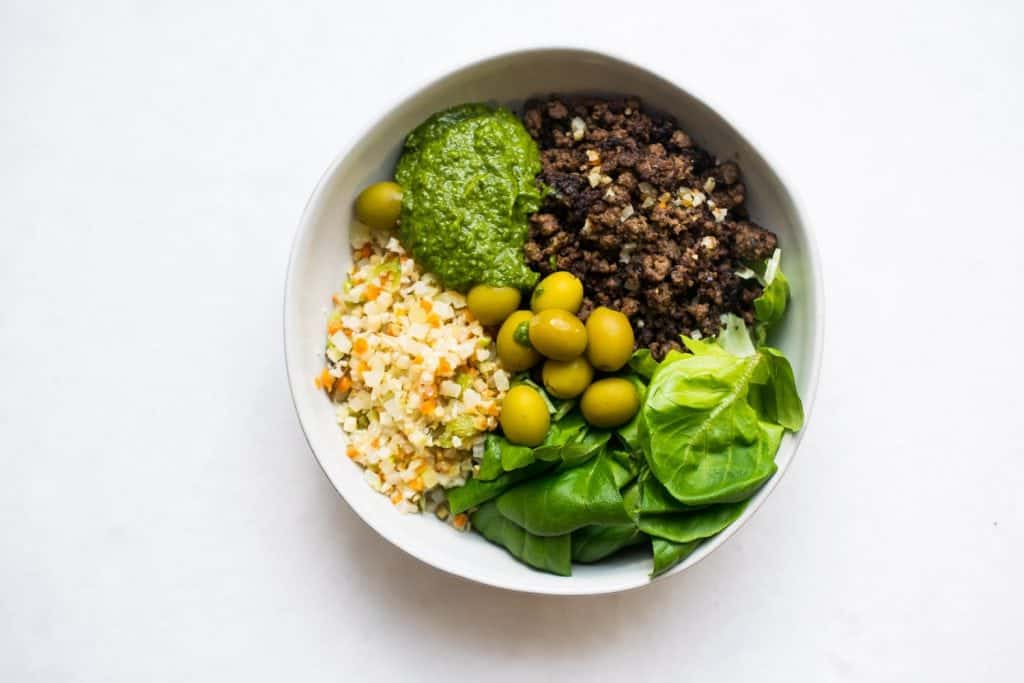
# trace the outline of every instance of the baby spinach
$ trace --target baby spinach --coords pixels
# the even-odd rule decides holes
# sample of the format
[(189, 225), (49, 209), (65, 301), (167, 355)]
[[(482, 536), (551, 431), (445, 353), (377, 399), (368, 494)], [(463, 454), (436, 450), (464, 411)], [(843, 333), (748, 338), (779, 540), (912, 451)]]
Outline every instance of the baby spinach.
[(761, 295), (753, 301), (757, 321), (769, 328), (779, 322), (783, 317), (786, 307), (789, 294), (789, 288), (788, 281), (781, 271), (777, 271), (772, 282), (765, 287)]
[(569, 534), (558, 536), (537, 536), (529, 533), (502, 516), (493, 502), (488, 502), (475, 511), (470, 517), (473, 527), (491, 542), (504, 547), (515, 557), (529, 565), (541, 570), (568, 577), (571, 573), (572, 538)]
[(492, 481), (503, 473), (502, 463), (502, 453), (504, 449), (515, 447), (503, 437), (497, 434), (491, 433), (486, 436), (480, 466), (475, 478), (484, 481)]
[(748, 501), (716, 505), (696, 510), (666, 514), (641, 514), (638, 523), (639, 529), (652, 536), (680, 543), (685, 543), (710, 537), (727, 527), (741, 515)]
[(629, 453), (618, 449), (612, 449), (607, 451), (608, 459), (616, 485), (620, 490), (627, 484), (636, 478), (640, 469), (638, 464)]
[(699, 508), (685, 505), (676, 500), (655, 477), (649, 473), (642, 475), (638, 488), (638, 496), (636, 509), (638, 513), (647, 515), (686, 512)]
[(699, 545), (701, 541), (693, 541), (686, 543), (677, 543), (652, 536), (653, 568), (651, 574), (652, 578), (667, 571), (687, 558)]
[(585, 526), (595, 524), (628, 524), (630, 519), (625, 510), (623, 500), (605, 455), (600, 455), (577, 467), (526, 482), (503, 493), (496, 502), (501, 514), (531, 533), (544, 536), (565, 534)]
[(527, 467), (510, 472), (504, 473), (490, 481), (485, 481), (475, 478), (468, 481), (460, 487), (449, 489), (445, 492), (451, 513), (457, 514), (475, 507), (500, 495), (519, 483), (533, 478), (551, 469), (554, 465), (544, 462), (537, 462)]
[(782, 439), (782, 427), (762, 420), (747, 398), (752, 384), (767, 384), (772, 378), (764, 352), (740, 358), (717, 346), (684, 338), (684, 342), (693, 354), (663, 361), (653, 376), (641, 409), (640, 442), (652, 472), (676, 500), (688, 505), (743, 501), (777, 470), (773, 458)]
[(592, 525), (581, 528), (572, 533), (572, 560), (583, 563), (591, 563), (599, 561), (627, 547), (638, 544), (644, 541), (645, 535), (632, 525), (616, 525), (610, 526)]
[(646, 380), (649, 380), (657, 368), (658, 363), (653, 357), (649, 348), (641, 348), (634, 352), (628, 362), (629, 368)]
[(768, 373), (767, 383), (752, 385), (749, 396), (751, 403), (763, 419), (780, 425), (792, 431), (798, 431), (802, 426), (804, 417), (802, 403), (798, 395), (792, 367), (781, 351), (770, 347), (761, 347), (758, 351), (762, 354)]

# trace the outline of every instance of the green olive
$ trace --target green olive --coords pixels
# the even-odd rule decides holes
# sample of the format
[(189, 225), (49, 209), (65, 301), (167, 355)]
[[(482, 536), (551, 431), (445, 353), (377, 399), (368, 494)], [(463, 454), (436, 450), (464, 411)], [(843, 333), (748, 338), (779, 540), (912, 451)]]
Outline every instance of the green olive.
[(548, 358), (564, 361), (570, 360), (580, 355), (585, 349), (587, 342), (587, 336), (583, 323), (571, 313), (560, 309), (548, 309), (536, 314), (529, 322), (529, 338), (533, 348)]
[(632, 354), (635, 340), (628, 318), (622, 313), (602, 306), (594, 310), (588, 318), (586, 325), (588, 344), (586, 351), (587, 358), (596, 369), (607, 372), (614, 372), (626, 364)]
[(630, 380), (622, 378), (608, 378), (592, 383), (583, 394), (580, 404), (581, 411), (587, 422), (594, 426), (602, 428), (613, 428), (628, 422), (639, 410), (639, 397), (635, 386)]
[(496, 287), (483, 284), (472, 287), (467, 296), (467, 305), (470, 312), (484, 325), (498, 325), (519, 307), (521, 294), (517, 288), (509, 287)]
[(568, 361), (546, 360), (542, 369), (543, 383), (548, 393), (557, 398), (564, 399), (574, 398), (583, 392), (593, 379), (594, 371), (590, 364), (582, 356)]
[(533, 316), (530, 311), (516, 311), (507, 317), (498, 332), (496, 343), (498, 357), (505, 369), (511, 372), (518, 372), (529, 369), (540, 361), (541, 356), (530, 344), (526, 331)]
[(355, 203), (355, 215), (359, 221), (374, 229), (381, 230), (389, 230), (395, 227), (399, 218), (402, 200), (402, 189), (397, 183), (389, 181), (381, 181), (373, 184), (364, 189), (358, 196)]
[(561, 309), (574, 314), (580, 309), (583, 297), (583, 286), (580, 280), (568, 272), (560, 271), (551, 274), (542, 280), (535, 288), (531, 297), (531, 309), (536, 313), (550, 309)]
[(505, 436), (510, 442), (526, 446), (538, 446), (544, 439), (550, 426), (550, 417), (546, 403), (536, 390), (526, 385), (517, 385), (509, 390), (504, 399), (499, 420)]

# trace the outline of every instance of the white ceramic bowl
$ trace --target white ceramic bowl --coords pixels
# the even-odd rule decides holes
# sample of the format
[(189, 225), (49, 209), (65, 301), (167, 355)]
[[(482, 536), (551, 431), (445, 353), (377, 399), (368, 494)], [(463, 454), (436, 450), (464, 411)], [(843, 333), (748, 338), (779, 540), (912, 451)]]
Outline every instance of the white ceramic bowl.
[[(351, 260), (348, 238), (353, 200), (361, 188), (374, 181), (390, 178), (405, 135), (433, 112), (468, 101), (495, 101), (519, 110), (527, 97), (551, 93), (596, 92), (639, 95), (647, 106), (672, 114), (697, 142), (719, 158), (739, 161), (748, 191), (747, 205), (753, 218), (779, 235), (785, 271), (792, 285), (792, 303), (774, 342), (790, 357), (808, 416), (814, 398), (822, 347), (822, 286), (816, 247), (793, 197), (773, 167), (745, 136), (701, 100), (648, 70), (613, 57), (584, 50), (544, 49), (505, 54), (473, 63), (419, 89), (386, 112), (329, 166), (308, 202), (294, 242), (286, 282), (284, 316), (286, 362), (293, 400), (308, 442), (326, 475), (355, 512), (381, 535), (416, 558), (456, 575), (501, 588), (548, 594), (594, 594), (620, 591), (649, 584), (650, 559), (642, 554), (627, 554), (592, 565), (574, 565), (572, 578), (537, 572), (477, 535), (457, 533), (429, 515), (403, 515), (364, 482), (360, 469), (345, 456), (344, 436), (335, 421), (330, 401), (314, 387), (312, 377), (321, 370), (326, 315), (332, 293), (340, 287)], [(801, 435), (786, 435), (777, 456), (778, 472), (754, 497), (742, 516), (665, 576), (677, 575), (713, 552), (753, 515), (778, 483), (794, 456)]]

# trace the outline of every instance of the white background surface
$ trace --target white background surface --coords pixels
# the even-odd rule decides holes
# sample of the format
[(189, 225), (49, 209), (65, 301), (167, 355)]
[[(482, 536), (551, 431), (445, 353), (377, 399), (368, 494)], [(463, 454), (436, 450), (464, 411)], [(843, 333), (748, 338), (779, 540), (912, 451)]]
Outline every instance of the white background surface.
[[(1021, 179), (1024, 47), (1017, 37), (1024, 11), (1008, 1), (968, 10), (957, 3), (807, 5), (690, 3), (590, 3), (574, 7), (373, 3), (254, 7), (255, 3), (0, 3), (0, 659), (0, 681), (381, 680), (1020, 681), (1024, 561), (1024, 448), (1021, 444)], [(508, 49), (555, 43), (611, 49), (693, 89), (749, 133), (798, 187), (824, 256), (828, 311), (825, 364), (817, 405), (798, 459), (760, 513), (715, 555), (684, 575), (641, 591), (601, 598), (555, 599), (511, 594), (463, 582), (415, 562), (376, 536), (340, 501), (306, 448), (286, 390), (280, 326), (283, 276), (294, 225), (318, 176), (350, 136), (399, 96), (463, 61)]]

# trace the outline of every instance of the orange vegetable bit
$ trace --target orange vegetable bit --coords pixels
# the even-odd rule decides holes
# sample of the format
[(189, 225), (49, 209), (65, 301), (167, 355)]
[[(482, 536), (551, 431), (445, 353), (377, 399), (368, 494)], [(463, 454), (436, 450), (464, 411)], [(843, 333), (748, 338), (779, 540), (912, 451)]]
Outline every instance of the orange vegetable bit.
[(420, 492), (424, 491), (424, 483), (422, 477), (417, 476), (416, 478), (412, 480), (409, 484), (409, 488), (415, 491)]
[(315, 378), (314, 383), (317, 388), (321, 388), (330, 391), (333, 389), (336, 378), (325, 368), (321, 372), (318, 377)]
[(427, 415), (431, 415), (436, 408), (436, 402), (433, 398), (428, 398), (421, 402), (419, 409), (422, 414)]
[(420, 298), (419, 301), (419, 305), (425, 312), (430, 313), (432, 310), (432, 304), (429, 300)]
[(361, 355), (366, 353), (369, 349), (369, 344), (365, 338), (359, 336), (353, 343), (352, 349), (355, 354)]
[(399, 491), (395, 491), (390, 497), (391, 502), (395, 505), (402, 501), (403, 497)]
[(352, 381), (347, 375), (340, 378), (337, 382), (337, 386), (336, 388), (338, 392), (342, 393), (346, 392), (350, 390), (352, 386)]
[(357, 449), (353, 445), (349, 445), (346, 450), (347, 458), (354, 459), (358, 457), (359, 453)]
[(332, 335), (341, 330), (342, 328), (340, 321), (336, 320), (332, 320), (328, 322), (327, 330), (328, 334)]
[(441, 324), (441, 320), (439, 316), (435, 313), (430, 313), (427, 318), (427, 322), (431, 327), (435, 328), (439, 328)]
[(464, 529), (468, 522), (468, 516), (464, 513), (460, 513), (453, 518), (453, 524), (456, 528), (460, 529)]
[(444, 376), (450, 376), (454, 370), (446, 358), (442, 357), (439, 362), (438, 367), (438, 373)]
[(371, 283), (370, 283), (365, 286), (364, 294), (367, 301), (373, 301), (377, 299), (381, 292), (381, 288)]
[(341, 305), (341, 304), (343, 300), (340, 294), (335, 292), (332, 296), (332, 301), (336, 306)]

